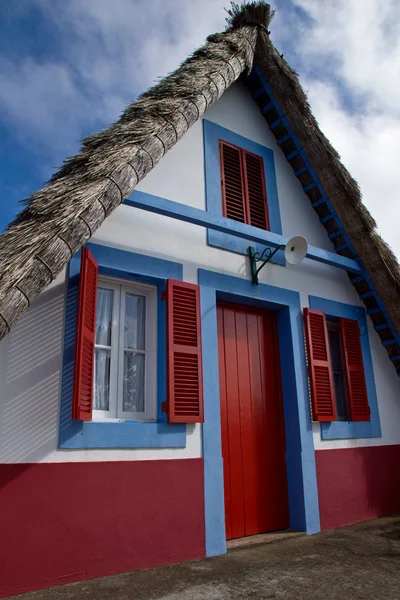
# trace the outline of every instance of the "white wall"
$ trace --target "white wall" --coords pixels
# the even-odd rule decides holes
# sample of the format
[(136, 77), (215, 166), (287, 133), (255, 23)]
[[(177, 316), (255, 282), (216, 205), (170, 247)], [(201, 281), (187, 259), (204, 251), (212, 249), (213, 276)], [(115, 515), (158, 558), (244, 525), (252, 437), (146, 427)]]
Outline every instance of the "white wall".
[[(29, 310), (11, 334), (0, 345), (0, 424), (0, 462), (34, 461), (113, 460), (196, 457), (201, 455), (201, 426), (190, 427), (187, 449), (99, 450), (57, 450), (59, 396), (64, 296), (64, 283), (61, 277)], [(240, 255), (207, 246), (205, 229), (121, 205), (107, 220), (94, 236), (93, 242), (183, 262), (185, 281), (197, 282), (197, 268), (202, 267), (241, 277), (249, 277), (248, 259)], [(304, 235), (310, 244), (329, 250), (334, 250), (309, 202), (245, 86), (238, 82), (206, 113), (207, 119), (274, 150), (275, 162), (283, 232), (283, 236)], [(205, 210), (205, 191), (202, 125), (199, 121), (164, 158), (136, 189)], [(283, 267), (271, 264), (261, 272), (260, 281), (300, 292), (303, 306), (307, 306), (309, 294), (357, 305), (362, 304), (344, 271), (308, 260), (295, 267)], [(366, 445), (400, 443), (400, 383), (377, 336), (371, 326), (370, 335), (383, 435), (381, 439), (365, 440), (321, 441), (318, 425), (314, 425), (314, 441), (317, 449)], [(48, 317), (43, 321), (44, 312)]]
[(134, 460), (180, 458), (193, 458), (201, 455), (201, 429), (192, 425), (187, 427), (187, 446), (183, 449), (144, 449), (110, 450), (104, 449), (82, 450), (58, 450), (59, 417), (65, 300), (65, 274), (63, 273), (32, 305), (6, 338), (0, 344), (0, 463), (32, 462), (75, 461)]

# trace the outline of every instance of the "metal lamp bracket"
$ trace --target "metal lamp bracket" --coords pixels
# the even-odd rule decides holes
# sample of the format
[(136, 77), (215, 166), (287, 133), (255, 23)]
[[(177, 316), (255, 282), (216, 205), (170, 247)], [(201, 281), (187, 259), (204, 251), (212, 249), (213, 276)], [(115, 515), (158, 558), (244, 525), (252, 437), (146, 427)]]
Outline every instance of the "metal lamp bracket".
[[(260, 253), (256, 252), (255, 248), (251, 246), (248, 249), (250, 260), (252, 278), (252, 282), (254, 285), (258, 285), (258, 275), (260, 271), (267, 263), (271, 261), (272, 257), (281, 249), (285, 247), (285, 245), (280, 245), (273, 249), (267, 247)], [(263, 263), (257, 268), (257, 262)]]

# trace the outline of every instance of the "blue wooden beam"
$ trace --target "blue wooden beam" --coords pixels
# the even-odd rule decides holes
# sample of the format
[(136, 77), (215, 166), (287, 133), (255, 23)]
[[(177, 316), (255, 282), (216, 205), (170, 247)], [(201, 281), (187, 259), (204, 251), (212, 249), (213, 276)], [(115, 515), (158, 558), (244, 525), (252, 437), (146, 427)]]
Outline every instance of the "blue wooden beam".
[(307, 166), (304, 166), (294, 171), (294, 175), (297, 177), (299, 177), (299, 176), (309, 170)]
[(271, 110), (274, 106), (273, 102), (270, 102), (262, 108), (261, 113), (264, 114), (265, 114)]
[(365, 281), (365, 275), (364, 273), (359, 276), (352, 279), (351, 278), (351, 283), (354, 284), (360, 283), (364, 281)]
[(287, 134), (285, 135), (277, 141), (278, 146), (280, 146), (287, 141), (289, 141), (291, 139), (291, 135), (289, 134)]
[(269, 127), (269, 128), (272, 132), (282, 121), (281, 117), (280, 117), (274, 121)]
[(327, 199), (324, 195), (323, 197), (315, 201), (310, 205), (314, 208), (315, 208), (321, 205), (326, 203), (327, 201)]
[(374, 327), (375, 331), (377, 331), (378, 332), (389, 328), (389, 324), (387, 323), (386, 323), (379, 325), (375, 325)]
[(330, 220), (335, 219), (335, 215), (332, 213), (324, 217), (320, 218), (320, 222), (323, 224), (329, 221)]
[[(275, 248), (286, 245), (288, 238), (272, 232), (263, 230), (202, 210), (139, 191), (135, 191), (124, 203), (126, 205), (211, 229), (245, 239), (250, 243), (258, 243)], [(355, 273), (362, 273), (361, 267), (357, 261), (313, 246), (308, 246), (307, 258)]]

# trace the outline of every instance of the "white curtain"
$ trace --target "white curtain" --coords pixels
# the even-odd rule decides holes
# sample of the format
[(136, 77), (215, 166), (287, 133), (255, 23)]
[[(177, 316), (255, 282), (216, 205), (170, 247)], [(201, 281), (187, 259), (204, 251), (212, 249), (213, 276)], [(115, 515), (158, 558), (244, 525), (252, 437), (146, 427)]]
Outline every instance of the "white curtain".
[(125, 321), (124, 348), (128, 349), (145, 350), (145, 297), (128, 293), (125, 296)]
[(95, 382), (94, 409), (106, 411), (109, 410), (110, 379), (111, 339), (113, 303), (113, 290), (102, 288), (98, 288), (97, 297), (96, 324), (96, 345), (100, 345), (104, 348), (95, 348), (95, 374), (94, 378)]
[(145, 355), (142, 353), (131, 352), (134, 350), (145, 351), (145, 330), (146, 312), (145, 297), (127, 293), (125, 297), (125, 316), (124, 339), (124, 367), (123, 390), (123, 411), (134, 412), (144, 412), (144, 407), (145, 361)]

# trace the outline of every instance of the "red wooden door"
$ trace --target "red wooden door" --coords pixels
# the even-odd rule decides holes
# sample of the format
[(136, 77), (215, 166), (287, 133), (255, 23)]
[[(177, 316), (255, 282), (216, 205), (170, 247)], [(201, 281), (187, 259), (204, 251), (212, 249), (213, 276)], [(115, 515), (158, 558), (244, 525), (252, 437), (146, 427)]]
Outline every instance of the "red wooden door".
[(276, 316), (273, 312), (259, 311), (220, 303), (217, 310), (218, 322), (220, 391), (221, 407), (222, 447), (223, 456), (226, 530), (227, 539), (242, 537), (287, 528), (289, 524), (285, 462), (285, 448), (283, 414), (280, 385), (280, 374)]

